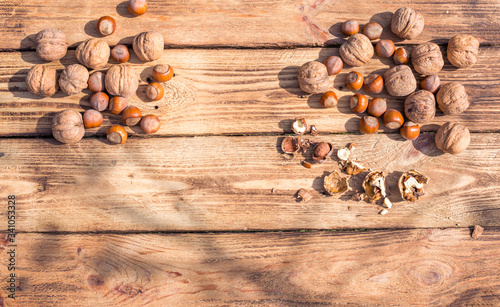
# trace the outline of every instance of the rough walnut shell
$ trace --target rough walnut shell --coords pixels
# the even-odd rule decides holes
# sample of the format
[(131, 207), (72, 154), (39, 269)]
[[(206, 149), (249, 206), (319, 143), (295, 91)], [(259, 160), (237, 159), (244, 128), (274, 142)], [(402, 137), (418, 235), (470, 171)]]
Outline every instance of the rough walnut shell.
[(356, 34), (351, 36), (340, 48), (340, 54), (345, 63), (353, 67), (360, 66), (366, 63), (373, 57), (374, 53), (374, 49), (369, 38), (362, 34)]
[[(429, 179), (419, 171), (413, 169), (408, 172), (403, 173), (399, 179), (398, 185), (402, 198), (407, 201), (413, 202), (417, 200), (424, 195), (423, 184), (427, 184)], [(408, 180), (412, 180), (415, 185), (410, 185), (406, 188), (405, 183), (408, 183)], [(417, 184), (423, 187), (416, 187)], [(414, 181), (410, 178), (414, 178)], [(416, 185), (415, 183), (416, 180)]]
[(441, 70), (444, 65), (444, 61), (443, 56), (440, 49), (438, 45), (434, 43), (427, 42), (419, 45), (414, 48), (411, 55), (413, 65), (415, 70), (419, 73), (424, 75), (428, 75), (437, 74)]
[(298, 77), (300, 88), (304, 91), (311, 94), (316, 94), (323, 93), (329, 89), (330, 83), (328, 74), (327, 69), (325, 65), (319, 62), (315, 61), (311, 61), (304, 64), (300, 67)]
[(410, 8), (406, 7), (402, 7), (393, 14), (391, 22), (391, 29), (393, 33), (402, 38), (408, 39), (412, 39), (417, 37), (423, 31), (424, 27), (424, 20), (423, 16), (414, 10)]
[(58, 87), (57, 71), (53, 68), (42, 64), (34, 65), (27, 74), (26, 82), (29, 92), (36, 95), (47, 97), (54, 95), (57, 91)]
[(83, 121), (82, 116), (79, 112), (69, 109), (57, 113), (52, 120), (52, 133), (55, 138), (60, 142), (68, 144), (75, 143), (82, 139), (85, 133), (84, 125)]
[(105, 82), (107, 92), (112, 95), (125, 97), (129, 97), (135, 94), (137, 90), (139, 83), (138, 76), (132, 66), (125, 64), (120, 64), (116, 65), (112, 65), (106, 73)]
[(462, 34), (458, 34), (450, 39), (448, 44), (447, 53), (447, 57), (451, 64), (457, 67), (469, 67), (473, 65), (477, 62), (477, 58), (479, 46), (479, 41), (474, 37), (470, 35)]
[(92, 69), (96, 69), (103, 68), (108, 62), (110, 55), (110, 48), (107, 42), (96, 38), (91, 38), (84, 42), (79, 45), (76, 50), (76, 56), (79, 62), (85, 66)]
[(385, 86), (390, 95), (395, 96), (406, 96), (410, 94), (416, 90), (417, 83), (412, 71), (411, 68), (406, 65), (398, 65), (386, 71), (384, 75), (385, 82)]
[(461, 113), (466, 110), (469, 106), (469, 102), (467, 93), (464, 86), (457, 82), (452, 82), (446, 84), (442, 86), (438, 92), (436, 97), (439, 108), (443, 111), (443, 113), (448, 115)]
[(68, 45), (66, 39), (66, 35), (61, 31), (53, 29), (44, 29), (36, 35), (35, 42), (37, 55), (42, 59), (46, 61), (51, 61), (58, 60), (62, 58), (66, 55)]
[(153, 61), (158, 59), (162, 56), (164, 48), (164, 40), (161, 34), (155, 31), (148, 31), (136, 35), (133, 41), (133, 47), (134, 51), (141, 60), (146, 62)]
[(448, 122), (441, 126), (438, 130), (435, 137), (435, 142), (437, 147), (447, 153), (453, 154), (457, 154), (463, 152), (468, 146), (470, 142), (470, 133), (468, 129), (464, 126), (457, 123)]
[(424, 90), (420, 90), (413, 93), (407, 97), (404, 104), (405, 112), (406, 117), (411, 121), (419, 124), (426, 123), (430, 121), (434, 118), (436, 109), (435, 106), (436, 102), (434, 96), (431, 92)]
[(324, 187), (325, 191), (331, 195), (339, 194), (345, 192), (349, 189), (348, 180), (347, 182), (348, 177), (342, 177), (339, 172), (335, 170), (330, 174), (329, 175), (324, 177)]
[(59, 85), (62, 91), (68, 95), (73, 95), (79, 93), (84, 89), (88, 87), (89, 73), (87, 69), (83, 66), (79, 64), (70, 65), (63, 70), (59, 79)]
[(378, 201), (378, 200), (387, 196), (386, 194), (385, 179), (385, 174), (381, 171), (373, 171), (368, 173), (365, 178), (362, 185), (364, 189), (366, 195), (369, 202), (374, 203)]

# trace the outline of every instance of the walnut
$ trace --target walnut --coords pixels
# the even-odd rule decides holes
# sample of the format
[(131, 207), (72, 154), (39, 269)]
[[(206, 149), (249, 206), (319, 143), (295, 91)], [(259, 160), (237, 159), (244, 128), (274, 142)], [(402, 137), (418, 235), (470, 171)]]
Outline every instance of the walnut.
[(405, 112), (406, 117), (411, 121), (415, 122), (420, 124), (429, 122), (434, 118), (436, 109), (435, 106), (436, 102), (434, 96), (431, 92), (424, 90), (420, 90), (413, 93), (407, 97), (404, 104)]
[(147, 62), (157, 60), (162, 56), (164, 48), (164, 40), (161, 34), (155, 31), (148, 31), (136, 35), (133, 41), (133, 48), (138, 57), (143, 61)]
[(451, 64), (459, 68), (464, 67), (469, 67), (473, 65), (477, 62), (477, 58), (479, 45), (479, 41), (474, 37), (470, 35), (462, 34), (458, 34), (450, 39), (448, 44), (447, 53), (447, 57)]
[(36, 35), (35, 42), (37, 55), (42, 59), (46, 61), (51, 61), (58, 60), (62, 58), (66, 55), (68, 45), (66, 39), (66, 35), (61, 31), (53, 29), (44, 29)]
[(412, 39), (417, 37), (423, 31), (424, 27), (424, 20), (423, 16), (414, 10), (410, 8), (406, 7), (402, 7), (393, 14), (391, 22), (391, 29), (393, 33), (402, 38), (408, 39)]
[(332, 173), (324, 177), (324, 188), (327, 193), (331, 195), (339, 194), (342, 193), (346, 192), (349, 188), (348, 181), (347, 182), (348, 177), (342, 177), (338, 171), (334, 170)]
[(404, 200), (408, 201), (413, 202), (417, 200), (424, 195), (423, 184), (427, 184), (429, 179), (424, 175), (420, 172), (416, 170), (411, 170), (402, 174), (399, 180), (398, 184), (401, 195)]
[(416, 80), (410, 67), (406, 65), (398, 65), (386, 71), (384, 75), (385, 82), (385, 86), (390, 95), (395, 96), (406, 96), (410, 94), (415, 91), (417, 85)]
[(452, 82), (446, 84), (442, 86), (438, 92), (436, 97), (439, 108), (443, 111), (443, 113), (448, 115), (461, 113), (466, 110), (469, 106), (469, 102), (467, 93), (464, 86), (457, 82)]
[(372, 171), (366, 176), (362, 184), (366, 194), (366, 200), (372, 203), (374, 203), (383, 198), (387, 197), (386, 191), (385, 178), (385, 174), (381, 171)]
[(362, 34), (356, 34), (351, 36), (340, 48), (340, 54), (345, 63), (353, 67), (360, 66), (366, 63), (373, 57), (374, 53), (374, 49), (371, 43), (369, 38)]
[(112, 65), (106, 74), (105, 81), (106, 89), (109, 94), (117, 96), (128, 97), (133, 95), (136, 93), (139, 83), (138, 76), (132, 66), (125, 64), (120, 64), (116, 65)]
[(304, 91), (311, 94), (315, 94), (324, 93), (329, 88), (330, 84), (329, 78), (326, 66), (319, 62), (315, 61), (311, 61), (304, 64), (300, 67), (298, 77), (300, 88)]
[(52, 96), (57, 92), (58, 88), (57, 76), (57, 72), (54, 68), (41, 64), (33, 66), (27, 74), (26, 83), (27, 83), (27, 87), (30, 93), (41, 96), (46, 97)]
[(59, 85), (62, 91), (68, 95), (73, 95), (79, 93), (84, 89), (88, 87), (89, 72), (85, 67), (79, 64), (70, 65), (63, 70), (59, 79)]
[(52, 133), (55, 138), (60, 142), (69, 144), (78, 142), (84, 135), (85, 131), (82, 116), (79, 112), (69, 109), (57, 113), (52, 120)]
[(457, 123), (448, 122), (441, 126), (438, 130), (435, 137), (435, 142), (437, 147), (447, 153), (453, 154), (457, 154), (463, 152), (468, 146), (470, 142), (470, 133), (468, 129), (464, 126)]
[(423, 75), (428, 75), (437, 74), (441, 70), (444, 65), (444, 60), (440, 49), (438, 45), (434, 43), (427, 42), (419, 45), (414, 48), (411, 55), (413, 65), (415, 70), (419, 73)]
[(103, 68), (108, 62), (110, 55), (110, 48), (107, 42), (96, 38), (91, 38), (82, 43), (77, 47), (76, 52), (76, 56), (79, 62), (85, 66), (92, 69), (96, 69)]

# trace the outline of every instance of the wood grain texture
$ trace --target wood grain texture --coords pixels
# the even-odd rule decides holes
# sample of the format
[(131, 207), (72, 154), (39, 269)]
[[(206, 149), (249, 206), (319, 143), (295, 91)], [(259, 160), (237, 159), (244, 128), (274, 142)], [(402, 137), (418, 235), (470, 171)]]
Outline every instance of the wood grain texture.
[[(353, 92), (344, 87), (346, 75), (352, 69), (347, 67), (336, 77), (331, 77), (332, 89), (339, 95), (339, 107), (325, 110), (319, 104), (320, 95), (307, 95), (299, 89), (297, 78), (299, 66), (308, 61), (319, 59), (324, 60), (328, 55), (338, 54), (338, 48), (271, 50), (235, 50), (231, 49), (213, 50), (185, 49), (166, 50), (161, 60), (144, 64), (134, 56), (131, 60), (142, 82), (136, 96), (128, 100), (146, 113), (157, 114), (164, 124), (157, 135), (175, 135), (254, 134), (290, 132), (291, 123), (294, 118), (303, 117), (311, 124), (315, 124), (321, 133), (344, 132), (358, 132), (359, 117), (350, 111), (349, 99)], [(40, 61), (34, 52), (0, 53), (0, 136), (50, 135), (51, 118), (56, 111), (71, 108), (82, 111), (89, 108), (90, 90), (86, 90), (78, 95), (68, 96), (59, 91), (54, 97), (43, 98), (30, 94), (27, 90), (25, 80), (29, 68)], [(448, 121), (457, 121), (465, 125), (472, 131), (479, 132), (500, 131), (500, 83), (500, 48), (486, 47), (480, 50), (479, 62), (471, 68), (457, 69), (448, 65), (438, 74), (443, 82), (457, 81), (465, 84), (472, 105), (463, 113), (452, 116), (445, 116), (439, 111), (435, 119), (421, 128), (425, 131), (436, 131), (439, 126)], [(166, 97), (160, 102), (149, 102), (145, 94), (145, 88), (155, 63), (169, 63), (175, 68), (176, 77), (166, 84)], [(366, 76), (373, 72), (382, 74), (393, 64), (392, 60), (375, 58), (364, 66), (355, 69)], [(105, 121), (102, 127), (88, 130), (87, 135), (104, 135), (110, 125), (121, 123), (121, 117), (105, 112)], [(403, 98), (390, 97), (385, 91), (379, 96), (388, 98), (389, 107), (403, 111)], [(58, 69), (77, 62), (72, 50), (62, 61), (51, 64)], [(136, 127), (128, 130), (130, 134), (143, 133)]]
[(0, 5), (0, 49), (34, 48), (34, 35), (45, 28), (56, 28), (64, 30), (72, 47), (91, 36), (100, 37), (95, 28), (97, 21), (101, 16), (110, 15), (117, 20), (117, 29), (114, 34), (104, 39), (113, 45), (120, 43), (130, 44), (134, 35), (142, 31), (157, 30), (164, 36), (166, 46), (181, 46), (206, 47), (223, 46), (246, 47), (284, 47), (338, 45), (346, 39), (340, 32), (341, 23), (348, 19), (357, 19), (362, 25), (370, 21), (375, 21), (384, 26), (385, 31), (382, 37), (402, 41), (390, 31), (390, 22), (393, 12), (403, 6), (409, 6), (421, 12), (425, 19), (425, 29), (419, 37), (408, 42), (412, 44), (430, 41), (445, 43), (457, 33), (468, 33), (478, 37), (482, 43), (498, 44), (500, 38), (497, 30), (500, 25), (499, 15), (500, 3), (496, 0), (462, 1), (450, 0), (436, 2), (427, 0), (390, 2), (382, 0), (338, 1), (328, 0), (302, 0), (280, 1), (269, 0), (253, 1), (234, 1), (230, 0), (214, 1), (175, 0), (171, 1), (161, 0), (149, 1), (149, 10), (145, 15), (134, 18), (126, 9), (127, 1), (115, 0), (76, 1), (66, 0), (40, 1), (36, 0), (4, 0)]
[[(369, 203), (350, 200), (356, 190), (362, 190), (361, 184), (366, 172), (349, 179), (351, 190), (343, 195), (326, 197), (323, 188), (323, 176), (338, 168), (336, 158), (307, 170), (300, 163), (304, 158), (301, 153), (289, 161), (279, 151), (281, 137), (207, 137), (185, 138), (131, 138), (122, 146), (110, 146), (104, 138), (84, 140), (74, 145), (61, 145), (51, 139), (1, 139), (0, 178), (0, 199), (7, 199), (7, 195), (16, 194), (18, 230), (39, 232), (56, 231), (175, 231), (321, 229), (453, 227), (473, 225), (499, 226), (500, 216), (500, 160), (500, 139), (498, 134), (473, 134), (469, 148), (460, 155), (444, 154), (434, 146), (434, 134), (423, 134), (415, 142), (404, 142), (400, 136), (379, 134), (375, 135), (334, 135), (322, 137), (316, 140), (332, 141), (336, 149), (354, 141), (358, 145), (355, 158), (367, 167), (384, 171), (388, 174), (387, 182), (390, 198), (395, 207), (383, 216), (377, 214), (381, 207)], [(424, 187), (426, 195), (415, 203), (403, 202), (396, 184), (402, 172), (415, 168), (430, 177), (430, 183)], [(306, 203), (296, 201), (294, 194), (301, 188), (311, 189), (314, 198)], [(0, 221), (5, 219), (6, 209), (0, 212)], [(7, 230), (7, 223), (1, 223), (0, 230)], [(309, 151), (304, 157), (311, 160)]]
[[(498, 268), (500, 264), (500, 228), (487, 228), (479, 240), (471, 240), (469, 229), (433, 229), (355, 232), (194, 234), (92, 235), (17, 234), (17, 299), (7, 299), (4, 287), (0, 290), (8, 306), (242, 306), (255, 305), (278, 306), (321, 306), (333, 304), (383, 306), (389, 305), (496, 306), (500, 304), (500, 278)], [(1, 254), (2, 264), (7, 263), (7, 254), (4, 249)], [(3, 277), (8, 272), (3, 264), (0, 268)]]

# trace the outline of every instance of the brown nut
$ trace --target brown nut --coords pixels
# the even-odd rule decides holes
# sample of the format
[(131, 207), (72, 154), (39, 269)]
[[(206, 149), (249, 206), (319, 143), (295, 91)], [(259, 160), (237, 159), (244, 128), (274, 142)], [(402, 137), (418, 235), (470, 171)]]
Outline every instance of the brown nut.
[(362, 185), (365, 191), (367, 197), (367, 201), (374, 203), (379, 200), (387, 196), (386, 191), (385, 178), (385, 174), (381, 171), (373, 171), (366, 175)]
[(405, 112), (406, 117), (410, 120), (414, 122), (419, 124), (426, 123), (430, 121), (434, 118), (436, 109), (435, 106), (436, 102), (433, 94), (425, 90), (420, 90), (413, 93), (407, 97), (404, 104)]
[(381, 25), (375, 22), (368, 22), (363, 28), (363, 34), (369, 38), (371, 40), (379, 39), (383, 31), (383, 29)]
[(425, 75), (429, 75), (436, 74), (443, 68), (444, 64), (444, 60), (440, 49), (438, 45), (434, 43), (427, 42), (416, 46), (413, 50), (411, 56), (414, 69), (419, 73)]
[(447, 122), (437, 130), (435, 141), (437, 147), (447, 153), (453, 154), (457, 154), (463, 152), (468, 146), (470, 142), (470, 133), (468, 129), (464, 126), (458, 123)]
[(113, 125), (115, 126), (110, 127), (108, 131), (107, 132), (107, 138), (110, 143), (115, 144), (121, 144), (125, 143), (128, 137), (128, 135), (126, 131), (122, 126), (118, 125)]
[(419, 125), (411, 121), (406, 121), (400, 129), (400, 133), (402, 137), (408, 140), (413, 140), (417, 139), (420, 133), (420, 129)]
[(325, 108), (331, 108), (337, 106), (338, 102), (338, 98), (336, 94), (332, 91), (328, 91), (324, 93), (320, 99), (320, 101), (321, 105)]
[(385, 86), (390, 95), (395, 96), (406, 96), (410, 94), (415, 91), (416, 87), (416, 80), (410, 67), (406, 65), (398, 65), (386, 71), (384, 75), (385, 81)]
[(387, 110), (387, 103), (385, 99), (381, 98), (375, 98), (371, 100), (370, 100), (368, 104), (367, 113), (375, 117), (379, 117), (383, 115)]
[(164, 92), (164, 90), (160, 83), (154, 82), (147, 86), (146, 93), (147, 97), (151, 100), (153, 101), (157, 101), (163, 98)]
[(393, 14), (391, 22), (391, 29), (393, 33), (402, 38), (411, 39), (415, 38), (420, 35), (424, 28), (424, 19), (422, 15), (414, 10), (410, 8), (406, 7), (402, 7)]
[(137, 90), (139, 83), (138, 76), (132, 66), (125, 64), (120, 64), (116, 65), (112, 65), (109, 69), (106, 74), (105, 81), (106, 89), (110, 95), (113, 95), (125, 97), (129, 97), (135, 94)]
[(156, 60), (160, 58), (163, 54), (164, 46), (164, 40), (161, 34), (155, 31), (149, 31), (147, 32), (143, 32), (135, 36), (133, 43), (133, 48), (138, 57), (143, 61), (147, 62)]
[(386, 58), (392, 57), (395, 51), (395, 46), (392, 40), (386, 39), (382, 39), (377, 42), (375, 49), (376, 52), (379, 57)]
[(111, 57), (116, 61), (120, 63), (124, 63), (128, 61), (130, 57), (129, 51), (127, 47), (123, 45), (116, 45), (111, 51)]
[(79, 64), (74, 64), (66, 67), (61, 74), (59, 81), (59, 85), (62, 91), (68, 95), (73, 95), (79, 93), (84, 89), (88, 87), (89, 73), (87, 69), (83, 66)]
[(147, 11), (148, 5), (146, 0), (130, 0), (127, 7), (128, 11), (132, 14), (137, 15), (143, 15)]
[(346, 192), (349, 188), (348, 181), (348, 177), (342, 177), (339, 172), (335, 170), (327, 176), (324, 177), (324, 183), (323, 185), (326, 192), (331, 195), (334, 195)]
[(105, 67), (108, 62), (110, 55), (110, 48), (107, 42), (96, 38), (91, 38), (82, 43), (77, 47), (76, 52), (76, 56), (79, 62), (85, 66), (92, 69), (99, 69)]
[(365, 112), (368, 106), (368, 101), (367, 97), (361, 94), (357, 93), (350, 97), (350, 107), (353, 112), (357, 113), (361, 113)]
[(124, 98), (119, 96), (114, 96), (116, 97), (111, 98), (109, 104), (109, 109), (111, 113), (117, 115), (121, 113), (128, 105), (128, 102)]
[(372, 116), (363, 116), (360, 120), (359, 124), (359, 128), (362, 133), (366, 134), (370, 134), (374, 133), (378, 130), (379, 126), (379, 122), (377, 118)]
[(165, 64), (157, 64), (159, 65), (154, 66), (152, 73), (153, 78), (159, 82), (166, 82), (172, 79), (174, 72), (173, 68), (169, 65)]
[(410, 53), (407, 48), (401, 47), (395, 50), (393, 57), (395, 64), (399, 65), (408, 63), (410, 59)]
[(153, 115), (150, 114), (143, 117), (140, 124), (141, 128), (142, 129), (144, 133), (149, 134), (155, 133), (159, 130), (161, 125), (159, 120), (157, 116)]
[(58, 60), (62, 58), (66, 55), (68, 46), (66, 39), (66, 35), (61, 31), (53, 29), (44, 29), (37, 34), (35, 38), (36, 52), (40, 58), (46, 61), (51, 61)]
[(305, 92), (312, 94), (316, 94), (323, 93), (329, 89), (330, 83), (326, 66), (319, 62), (315, 61), (311, 61), (304, 64), (300, 67), (298, 77), (299, 84), (301, 89)]
[(452, 82), (450, 83), (444, 84), (438, 92), (436, 97), (439, 107), (444, 114), (448, 115), (461, 113), (466, 110), (469, 106), (469, 102), (467, 93), (464, 86), (457, 82)]
[(297, 139), (293, 137), (289, 136), (284, 138), (281, 144), (281, 148), (284, 154), (293, 154), (299, 150), (300, 148)]
[(94, 92), (103, 92), (105, 89), (105, 75), (103, 72), (97, 71), (90, 75), (88, 82), (88, 86), (91, 91)]
[(372, 74), (365, 78), (364, 81), (363, 87), (368, 93), (375, 94), (381, 93), (384, 87), (384, 82), (382, 76), (376, 74)]
[(359, 25), (357, 21), (353, 20), (348, 20), (344, 22), (341, 27), (341, 31), (344, 35), (349, 36), (356, 34), (359, 32)]
[(420, 86), (422, 90), (423, 89), (426, 90), (434, 94), (439, 88), (440, 86), (440, 80), (438, 76), (436, 75), (430, 75), (421, 80)]
[(424, 193), (423, 185), (428, 183), (428, 178), (420, 172), (416, 170), (411, 170), (408, 172), (403, 173), (399, 179), (398, 184), (401, 195), (403, 199), (407, 201), (414, 202), (426, 193)]
[(126, 126), (133, 126), (137, 124), (141, 121), (142, 117), (142, 113), (141, 112), (137, 107), (131, 105), (129, 106), (123, 110), (122, 115), (122, 119)]
[(293, 123), (292, 124), (292, 131), (296, 134), (300, 135), (304, 134), (307, 130), (308, 126), (304, 118), (298, 118), (300, 119), (295, 119)]
[(352, 71), (347, 75), (346, 80), (346, 85), (349, 89), (356, 90), (360, 90), (363, 85), (364, 79), (362, 75), (358, 72)]
[(90, 104), (92, 108), (100, 112), (101, 112), (107, 109), (109, 104), (109, 97), (106, 93), (102, 92), (98, 92), (94, 94), (93, 94), (90, 99)]
[(103, 36), (108, 36), (114, 33), (116, 28), (116, 24), (115, 19), (109, 16), (103, 16), (98, 20), (97, 27), (97, 31)]
[(303, 188), (297, 192), (297, 198), (302, 201), (307, 202), (313, 198), (313, 196), (310, 191), (307, 190)]
[(91, 128), (98, 127), (102, 124), (103, 120), (103, 118), (102, 114), (98, 111), (93, 109), (88, 109), (90, 110), (86, 110), (83, 116), (83, 121), (85, 128)]
[(339, 74), (343, 67), (343, 63), (341, 58), (337, 56), (328, 56), (325, 60), (323, 64), (325, 65), (327, 69), (328, 75), (334, 75)]
[(69, 109), (63, 111), (56, 113), (52, 120), (52, 133), (55, 139), (62, 143), (70, 144), (75, 143), (82, 139), (85, 133), (85, 132), (82, 116), (79, 112)]
[(383, 122), (386, 127), (390, 129), (398, 129), (403, 125), (404, 121), (402, 114), (398, 111), (393, 109), (388, 109), (385, 113), (383, 117)]
[(315, 147), (313, 157), (314, 162), (323, 163), (328, 159), (326, 158), (330, 157), (333, 152), (333, 145), (329, 143), (325, 142), (319, 142)]
[(353, 67), (360, 66), (366, 63), (373, 57), (374, 53), (374, 49), (368, 37), (362, 34), (354, 34), (354, 35), (349, 37), (349, 38), (340, 48), (340, 54), (344, 62)]
[(54, 68), (41, 64), (39, 64), (32, 67), (27, 74), (26, 81), (27, 87), (30, 93), (41, 96), (46, 97), (52, 96), (57, 92), (58, 88), (58, 83), (57, 72)]
[(464, 67), (469, 67), (473, 65), (477, 62), (477, 58), (479, 46), (479, 41), (474, 37), (470, 35), (458, 34), (450, 39), (448, 44), (447, 53), (447, 57), (451, 64), (459, 68)]

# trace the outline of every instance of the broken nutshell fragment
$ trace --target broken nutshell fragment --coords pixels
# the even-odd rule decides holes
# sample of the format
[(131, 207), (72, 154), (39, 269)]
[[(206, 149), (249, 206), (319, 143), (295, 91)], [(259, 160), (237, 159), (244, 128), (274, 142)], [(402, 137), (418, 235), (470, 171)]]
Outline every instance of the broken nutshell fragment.
[(312, 200), (313, 196), (310, 192), (309, 190), (303, 188), (299, 190), (297, 194), (297, 198), (305, 202), (308, 202), (311, 198)]
[(362, 172), (368, 170), (364, 166), (359, 163), (351, 161), (346, 161), (343, 165), (343, 171), (350, 175), (356, 175)]
[(311, 141), (309, 139), (297, 138), (298, 145), (301, 150), (305, 153), (307, 150), (311, 145)]
[(340, 173), (339, 172), (335, 170), (329, 175), (324, 177), (324, 187), (325, 191), (331, 195), (333, 195), (343, 193), (347, 191), (349, 187), (347, 181), (348, 177), (341, 177)]
[(402, 198), (407, 201), (413, 202), (417, 200), (424, 195), (423, 184), (428, 183), (428, 177), (416, 170), (410, 170), (409, 172), (403, 173), (399, 180), (399, 188)]
[(484, 228), (478, 225), (475, 225), (473, 232), (471, 236), (473, 239), (477, 239), (483, 234)]
[(314, 150), (313, 158), (314, 162), (323, 163), (328, 159), (326, 158), (330, 157), (333, 151), (333, 147), (332, 144), (325, 142), (321, 142), (316, 145), (316, 146)]
[(312, 136), (317, 136), (318, 132), (316, 127), (315, 125), (311, 125), (311, 132), (310, 132)]
[(299, 149), (299, 145), (297, 139), (289, 136), (285, 138), (284, 138), (281, 145), (282, 152), (288, 154), (292, 154), (298, 151)]
[(365, 178), (363, 183), (363, 187), (367, 196), (367, 201), (374, 203), (384, 197), (385, 199), (386, 195), (385, 176), (382, 171), (371, 171)]
[(301, 135), (305, 133), (308, 127), (306, 122), (304, 118), (299, 118), (301, 119), (295, 119), (295, 120), (292, 125), (292, 131), (296, 134)]

